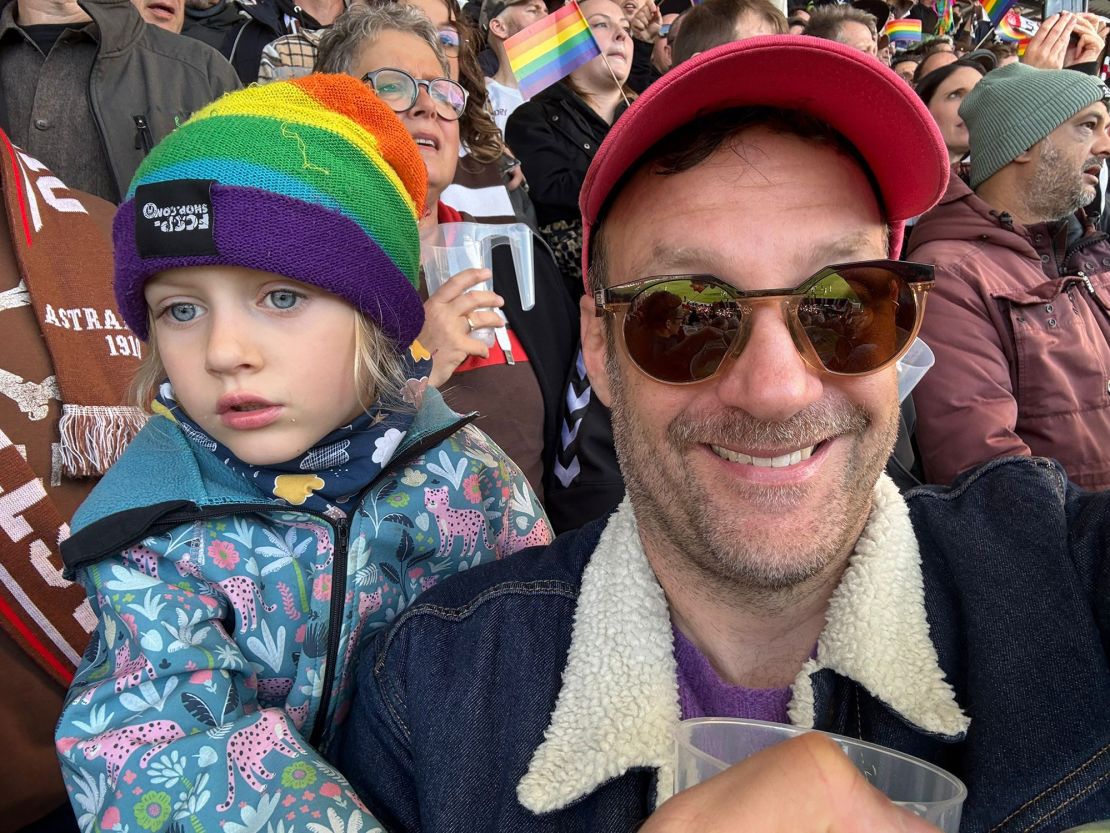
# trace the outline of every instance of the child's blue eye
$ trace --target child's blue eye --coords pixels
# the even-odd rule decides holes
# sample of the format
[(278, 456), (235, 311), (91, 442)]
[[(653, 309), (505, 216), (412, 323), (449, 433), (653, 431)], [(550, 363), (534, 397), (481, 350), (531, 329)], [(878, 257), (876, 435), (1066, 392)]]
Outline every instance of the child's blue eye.
[(273, 307), (277, 309), (284, 310), (292, 309), (297, 303), (302, 296), (298, 293), (291, 290), (275, 290), (267, 294), (268, 298)]
[(174, 320), (180, 323), (186, 323), (195, 319), (198, 314), (197, 305), (189, 303), (176, 303), (169, 306), (166, 311)]

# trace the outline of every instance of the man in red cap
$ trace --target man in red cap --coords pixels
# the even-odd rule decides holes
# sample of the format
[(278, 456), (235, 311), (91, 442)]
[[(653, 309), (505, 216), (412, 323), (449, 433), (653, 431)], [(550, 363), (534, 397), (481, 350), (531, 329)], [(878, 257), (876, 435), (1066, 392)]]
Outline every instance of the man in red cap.
[(588, 291), (581, 304), (585, 363), (597, 397), (612, 407), (614, 435), (629, 498), (611, 518), (559, 537), (547, 550), (460, 574), (421, 596), (363, 661), (338, 763), (387, 830), (632, 830), (659, 808), (646, 829), (656, 831), (917, 830), (921, 824), (864, 788), (820, 774), (844, 760), (813, 741), (755, 759), (667, 803), (675, 781), (674, 734), (680, 720), (705, 716), (760, 719), (856, 737), (930, 761), (967, 784), (961, 830), (1048, 831), (1110, 816), (1110, 563), (1110, 496), (1078, 493), (1055, 464), (1035, 457), (998, 460), (965, 476), (954, 488), (899, 492), (882, 470), (898, 433), (898, 361), (918, 331), (932, 279), (932, 267), (895, 261), (906, 220), (927, 210), (945, 192), (948, 164), (945, 146), (926, 108), (901, 79), (868, 55), (816, 37), (774, 36), (714, 48), (668, 73), (619, 118), (594, 160), (581, 194)]

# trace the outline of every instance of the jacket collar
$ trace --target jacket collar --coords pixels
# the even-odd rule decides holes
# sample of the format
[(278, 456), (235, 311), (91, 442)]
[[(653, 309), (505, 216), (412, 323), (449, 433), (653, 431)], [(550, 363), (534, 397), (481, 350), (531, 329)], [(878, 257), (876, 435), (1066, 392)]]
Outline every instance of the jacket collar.
[[(636, 767), (657, 769), (656, 799), (659, 804), (673, 793), (673, 731), (680, 718), (672, 633), (666, 599), (644, 554), (632, 506), (627, 499), (609, 521), (584, 572), (562, 686), (545, 735), (516, 791), (523, 806), (538, 814), (556, 811), (596, 790), (602, 784)], [(838, 588), (834, 591), (815, 657), (807, 662), (795, 681), (788, 715), (795, 725), (814, 726), (813, 675), (825, 667), (854, 680), (923, 732), (948, 738), (962, 737), (969, 724), (946, 680), (929, 634), (918, 545), (905, 501), (885, 473), (876, 484), (871, 515)]]

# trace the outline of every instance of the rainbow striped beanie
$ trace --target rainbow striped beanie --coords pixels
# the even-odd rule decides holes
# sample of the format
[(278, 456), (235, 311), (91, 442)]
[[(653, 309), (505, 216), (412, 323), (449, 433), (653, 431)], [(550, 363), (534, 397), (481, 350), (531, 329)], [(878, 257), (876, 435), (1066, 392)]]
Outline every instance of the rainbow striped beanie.
[(419, 295), (419, 220), (425, 208), (426, 167), (414, 143), (397, 116), (362, 83), (349, 75), (316, 75), (232, 92), (201, 110), (161, 141), (141, 164), (114, 221), (115, 293), (125, 321), (140, 338), (148, 339), (148, 313), (142, 287), (148, 278), (169, 268), (230, 264), (274, 273), (331, 291), (376, 322), (401, 350), (410, 344), (423, 326), (424, 310)]

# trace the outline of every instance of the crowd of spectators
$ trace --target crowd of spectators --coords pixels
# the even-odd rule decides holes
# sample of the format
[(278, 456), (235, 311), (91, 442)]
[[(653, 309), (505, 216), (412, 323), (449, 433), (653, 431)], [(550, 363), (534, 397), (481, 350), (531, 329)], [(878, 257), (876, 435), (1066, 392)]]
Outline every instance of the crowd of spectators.
[[(610, 516), (624, 500), (628, 449), (614, 439), (611, 390), (599, 396), (584, 339), (596, 310), (582, 269), (590, 244), (579, 201), (601, 149), (634, 102), (700, 56), (731, 42), (790, 37), (836, 42), (889, 69), (930, 115), (948, 156), (949, 179), (940, 201), (891, 236), (892, 256), (933, 267), (936, 278), (920, 327), (932, 366), (900, 407), (899, 436), (887, 468), (900, 486), (949, 485), (984, 463), (1003, 457), (1053, 458), (1073, 483), (1091, 491), (1110, 490), (1110, 216), (1105, 207), (1110, 140), (1104, 72), (1109, 21), (1093, 13), (1059, 12), (1020, 45), (998, 39), (979, 4), (957, 3), (950, 26), (931, 2), (861, 0), (848, 4), (769, 0), (578, 0), (601, 53), (530, 98), (520, 92), (505, 43), (560, 5), (532, 0), (272, 0), (0, 0), (0, 131), (5, 211), (0, 222), (0, 436), (0, 511), (0, 596), (0, 620), (0, 744), (13, 752), (0, 768), (0, 828), (44, 833), (77, 830), (57, 766), (53, 730), (68, 678), (80, 660), (80, 635), (98, 626), (78, 590), (62, 579), (60, 545), (72, 514), (143, 422), (125, 396), (143, 349), (123, 324), (112, 296), (110, 213), (132, 196), (131, 181), (151, 150), (199, 110), (229, 92), (326, 73), (354, 76), (385, 101), (406, 83), (412, 99), (393, 108), (418, 150), (427, 172), (426, 208), (417, 223), (421, 241), (431, 242), (444, 222), (523, 223), (531, 230), (536, 305), (525, 310), (510, 250), (497, 246), (490, 269), (466, 269), (435, 289), (420, 281), (425, 320), (418, 339), (431, 355), (430, 380), (455, 412), (479, 414), (476, 423), (517, 464), (558, 534)], [(11, 523), (3, 495), (36, 479), (43, 485), (20, 505), (45, 513), (32, 534)], [(922, 22), (920, 42), (891, 40), (884, 27), (901, 18)], [(30, 257), (32, 230), (49, 238), (50, 259)], [(898, 143), (908, 126), (890, 123), (883, 141)], [(81, 452), (80, 430), (99, 437), (94, 452)], [(481, 330), (497, 332), (491, 344), (474, 336)], [(617, 433), (635, 431), (619, 413)]]

